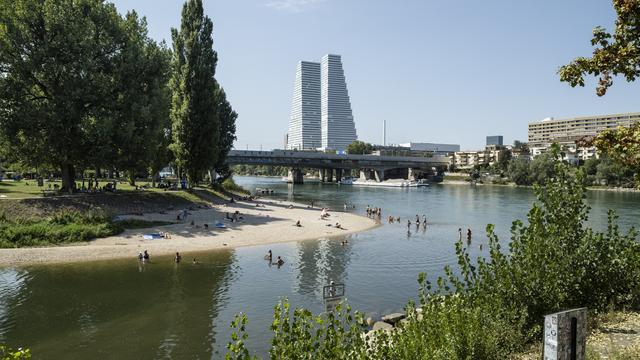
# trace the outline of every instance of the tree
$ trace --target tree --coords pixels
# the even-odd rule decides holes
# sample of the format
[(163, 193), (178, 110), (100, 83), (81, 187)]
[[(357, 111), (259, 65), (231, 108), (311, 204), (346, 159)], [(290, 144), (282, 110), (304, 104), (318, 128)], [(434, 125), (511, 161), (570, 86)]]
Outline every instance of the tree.
[(369, 143), (364, 143), (366, 142), (356, 140), (347, 146), (346, 151), (350, 154), (371, 154), (373, 150), (373, 146)]
[(162, 154), (164, 149), (158, 149), (158, 144), (167, 145), (164, 141), (166, 129), (169, 123), (168, 114), (169, 97), (165, 88), (167, 84), (170, 60), (170, 52), (162, 46), (159, 46), (147, 36), (146, 19), (140, 19), (134, 11), (127, 14), (123, 23), (126, 34), (126, 45), (122, 51), (118, 65), (117, 78), (117, 87), (118, 96), (115, 103), (114, 122), (115, 129), (111, 132), (113, 141), (107, 144), (110, 148), (115, 145), (116, 149), (110, 149), (115, 156), (113, 163), (117, 168), (126, 171), (131, 185), (135, 185), (135, 174), (139, 171), (146, 171), (158, 153)]
[(619, 127), (615, 129), (606, 130), (597, 135), (593, 141), (598, 151), (615, 161), (620, 163), (632, 169), (635, 173), (636, 185), (640, 185), (640, 123), (635, 123), (628, 127)]
[(531, 185), (530, 179), (529, 162), (522, 158), (515, 158), (509, 163), (508, 170), (509, 177), (516, 185)]
[(61, 170), (63, 185), (61, 189), (72, 192), (75, 188), (75, 169), (87, 159), (91, 158), (96, 134), (103, 134), (111, 125), (105, 122), (105, 112), (109, 111), (113, 94), (112, 85), (115, 70), (114, 61), (123, 49), (124, 35), (119, 23), (120, 19), (114, 6), (99, 0), (53, 0), (49, 1), (29, 0), (0, 0), (0, 127), (1, 142), (6, 143), (22, 162), (35, 166), (46, 164), (57, 166)]
[(174, 154), (180, 172), (185, 173), (191, 187), (198, 182), (208, 170), (215, 166), (218, 156), (218, 136), (219, 121), (217, 116), (215, 95), (216, 83), (214, 79), (217, 55), (213, 48), (212, 31), (213, 25), (211, 19), (203, 14), (202, 0), (188, 0), (183, 6), (180, 30), (172, 28), (173, 52), (172, 73), (170, 83), (172, 98), (170, 117), (172, 121), (172, 143), (170, 147)]
[(530, 184), (538, 184), (543, 185), (545, 184), (556, 175), (555, 170), (555, 164), (558, 158), (559, 150), (557, 146), (550, 149), (550, 150), (535, 157), (530, 163)]
[(591, 43), (594, 47), (593, 56), (589, 58), (581, 57), (576, 58), (570, 63), (561, 67), (558, 72), (562, 81), (567, 82), (573, 87), (578, 86), (584, 86), (584, 74), (599, 76), (599, 84), (596, 91), (598, 96), (603, 96), (613, 83), (612, 76), (623, 75), (628, 82), (634, 81), (640, 74), (640, 20), (640, 0), (613, 0), (613, 5), (617, 15), (614, 34), (609, 33), (601, 26), (594, 28)]
[[(226, 158), (229, 151), (233, 148), (233, 143), (236, 139), (235, 133), (236, 129), (235, 123), (238, 115), (232, 108), (230, 103), (227, 100), (225, 90), (218, 84), (216, 84), (215, 96), (217, 103), (217, 115), (220, 123), (218, 145), (218, 158), (215, 167), (216, 172), (224, 178), (228, 177), (231, 173), (229, 167), (226, 163)], [(212, 181), (216, 179), (211, 179)]]

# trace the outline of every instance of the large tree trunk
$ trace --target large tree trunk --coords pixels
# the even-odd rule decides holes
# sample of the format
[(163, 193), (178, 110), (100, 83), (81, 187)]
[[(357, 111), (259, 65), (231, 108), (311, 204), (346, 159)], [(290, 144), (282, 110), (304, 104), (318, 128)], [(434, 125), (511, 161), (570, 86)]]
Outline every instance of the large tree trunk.
[(133, 170), (129, 170), (131, 171), (127, 171), (129, 185), (131, 186), (135, 186), (135, 171)]
[(61, 166), (62, 176), (62, 184), (61, 191), (64, 192), (73, 193), (75, 190), (75, 169), (73, 165), (66, 163)]

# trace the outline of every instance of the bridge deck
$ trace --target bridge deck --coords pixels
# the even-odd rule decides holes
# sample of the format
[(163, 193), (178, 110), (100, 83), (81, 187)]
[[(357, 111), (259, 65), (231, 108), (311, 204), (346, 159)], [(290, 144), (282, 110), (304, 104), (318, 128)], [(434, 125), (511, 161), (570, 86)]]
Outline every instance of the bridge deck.
[(231, 150), (227, 159), (227, 163), (231, 165), (241, 164), (252, 165), (264, 165), (321, 168), (335, 168), (350, 169), (361, 168), (382, 169), (405, 168), (427, 168), (437, 166), (445, 166), (449, 164), (449, 158), (442, 155), (435, 155), (429, 157), (384, 156), (370, 155), (336, 154), (306, 151), (277, 150), (269, 151)]

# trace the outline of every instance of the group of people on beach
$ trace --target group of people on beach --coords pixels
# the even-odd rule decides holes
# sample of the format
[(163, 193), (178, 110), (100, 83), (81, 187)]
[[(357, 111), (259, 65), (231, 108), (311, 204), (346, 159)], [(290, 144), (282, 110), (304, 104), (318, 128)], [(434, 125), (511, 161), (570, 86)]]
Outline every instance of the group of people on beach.
[(269, 261), (269, 265), (276, 265), (279, 269), (284, 263), (284, 261), (282, 257), (281, 256), (277, 256), (277, 258), (275, 262), (273, 262), (273, 257), (272, 250), (268, 250), (267, 254), (265, 255), (264, 259)]

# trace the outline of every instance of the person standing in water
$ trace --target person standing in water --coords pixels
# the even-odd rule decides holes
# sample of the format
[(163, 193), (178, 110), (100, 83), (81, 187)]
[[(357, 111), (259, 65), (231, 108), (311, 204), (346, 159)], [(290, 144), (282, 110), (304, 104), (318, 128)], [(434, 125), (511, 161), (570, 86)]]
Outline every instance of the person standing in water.
[(175, 259), (173, 260), (177, 263), (180, 263), (181, 259), (181, 254), (180, 256), (179, 252), (176, 252)]
[(462, 239), (462, 229), (460, 228), (458, 229), (459, 237), (459, 241), (463, 240)]

